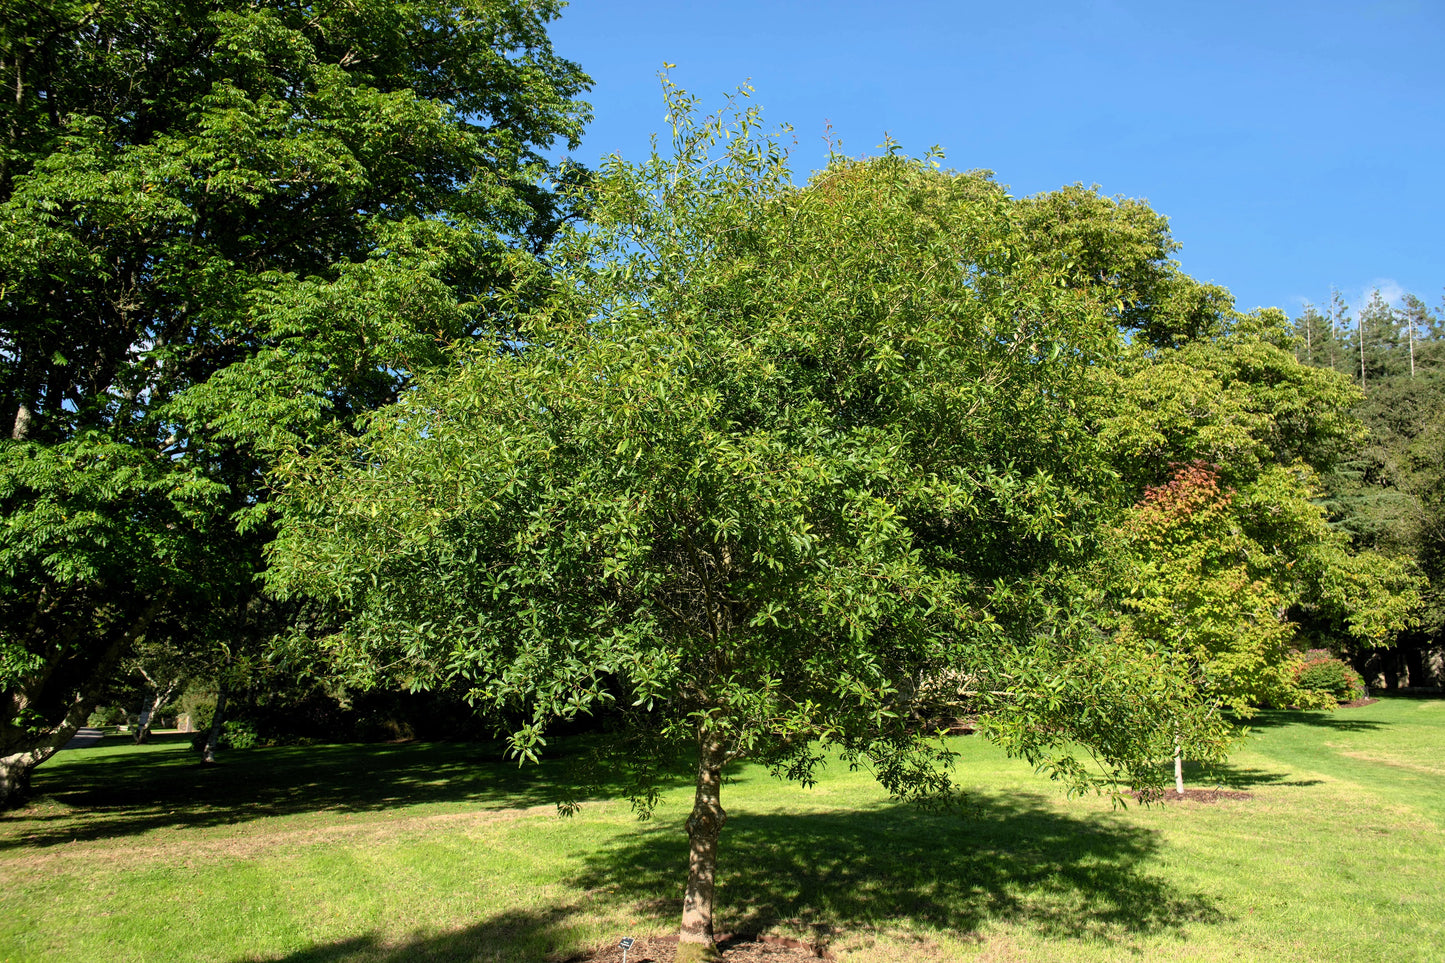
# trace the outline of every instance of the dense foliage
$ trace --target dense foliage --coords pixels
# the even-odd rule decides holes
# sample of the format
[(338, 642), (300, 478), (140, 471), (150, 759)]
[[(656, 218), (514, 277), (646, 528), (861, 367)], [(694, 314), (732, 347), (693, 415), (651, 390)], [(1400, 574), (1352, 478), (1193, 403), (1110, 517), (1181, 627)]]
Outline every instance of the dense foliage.
[(1297, 672), (1296, 682), (1301, 689), (1324, 694), (1334, 701), (1345, 703), (1365, 698), (1369, 693), (1360, 674), (1342, 660), (1330, 656), (1324, 650), (1310, 650), (1302, 659)]
[[(1115, 480), (1083, 403), (1092, 368), (1117, 350), (1117, 323), (1092, 287), (1077, 284), (1027, 244), (1027, 211), (984, 175), (953, 174), (892, 154), (866, 162), (837, 161), (804, 189), (793, 187), (776, 142), (756, 137), (754, 111), (696, 122), (687, 97), (674, 90), (675, 156), (632, 165), (614, 158), (599, 175), (589, 228), (568, 234), (555, 250), (554, 302), (517, 318), (518, 336), (472, 352), (459, 371), (422, 377), (402, 401), (371, 418), (364, 438), (287, 466), (286, 524), (272, 551), (272, 578), (289, 589), (335, 597), (352, 615), (335, 651), (419, 685), (465, 678), (478, 705), (512, 722), (513, 750), (532, 757), (550, 720), (616, 707), (625, 726), (611, 771), (631, 771), (639, 805), (650, 804), (668, 744), (692, 743), (699, 765), (683, 943), (705, 950), (711, 943), (711, 883), (723, 813), (718, 792), (722, 768), (741, 757), (768, 762), (777, 774), (807, 782), (830, 752), (871, 768), (896, 795), (928, 795), (947, 789), (946, 752), (924, 723), (945, 713), (976, 712), (986, 733), (1080, 787), (1114, 775), (1133, 785), (1157, 780), (1166, 716), (1206, 743), (1202, 703), (1149, 644), (1117, 646), (1101, 631), (1081, 573), (1103, 539)], [(1083, 765), (1077, 747), (1085, 747), (1104, 768)]]
[(1392, 687), (1402, 684), (1430, 686), (1445, 682), (1438, 665), (1445, 650), (1445, 322), (1419, 298), (1408, 294), (1393, 308), (1376, 293), (1352, 318), (1349, 306), (1336, 295), (1325, 315), (1309, 305), (1294, 322), (1296, 354), (1307, 365), (1335, 370), (1358, 385), (1361, 395), (1352, 411), (1369, 433), (1323, 477), (1331, 521), (1358, 546), (1402, 559), (1428, 580), (1412, 612), (1412, 623), (1385, 649), (1363, 647), (1339, 629), (1338, 621), (1320, 620), (1312, 626), (1318, 644), (1347, 655), (1366, 676)]
[[(143, 680), (152, 711), (181, 695), (213, 718), (205, 749), (270, 739), (265, 713), (310, 696), (287, 659), (299, 654), (353, 684), (459, 692), (508, 735), (514, 755), (535, 760), (556, 722), (601, 717), (613, 731), (603, 763), (646, 815), (679, 744), (697, 752), (683, 954), (709, 955), (723, 769), (744, 758), (808, 784), (830, 754), (871, 770), (896, 796), (946, 797), (951, 752), (932, 736), (956, 715), (1075, 789), (1157, 786), (1163, 759), (1220, 755), (1234, 715), (1354, 691), (1344, 665), (1298, 655), (1308, 639), (1356, 656), (1393, 639), (1415, 654), (1439, 643), (1445, 613), (1445, 329), (1423, 303), (1370, 301), (1350, 330), (1342, 303), (1289, 324), (1279, 311), (1235, 312), (1228, 291), (1182, 274), (1165, 218), (1139, 203), (1076, 187), (1016, 200), (986, 174), (942, 171), (936, 155), (841, 159), (800, 187), (752, 107), (699, 120), (694, 100), (666, 82), (674, 152), (632, 164), (613, 157), (594, 178), (545, 160), (546, 148), (579, 135), (586, 77), (549, 48), (550, 0), (363, 0), (320, 8), (291, 0), (69, 0), (2, 9), (0, 120), (0, 510), (0, 805), (22, 797), (30, 772), (126, 677)], [(226, 702), (245, 698), (257, 717), (226, 721)], [(354, 731), (382, 723), (349, 704)]]
[(256, 615), (266, 469), (280, 445), (304, 445), (349, 426), (357, 413), (394, 400), (413, 371), (444, 362), (451, 343), (473, 337), (487, 318), (481, 308), (554, 230), (567, 208), (541, 186), (551, 169), (541, 151), (580, 132), (584, 75), (551, 52), (544, 28), (559, 6), (550, 2), (371, 0), (329, 5), (223, 0), (66, 0), (5, 5), (0, 24), (0, 70), (9, 91), (0, 106), (0, 413), (8, 437), (0, 447), (0, 672), (6, 695), (0, 707), (0, 804), (23, 790), (29, 769), (85, 718), (111, 670), (144, 636), (255, 645), (276, 627)]

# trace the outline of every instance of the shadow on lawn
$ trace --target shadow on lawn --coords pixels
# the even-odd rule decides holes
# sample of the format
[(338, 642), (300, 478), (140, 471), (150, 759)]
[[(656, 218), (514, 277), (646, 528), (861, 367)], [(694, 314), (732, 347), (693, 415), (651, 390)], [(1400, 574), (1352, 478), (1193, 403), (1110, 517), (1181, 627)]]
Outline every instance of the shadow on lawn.
[(1344, 732), (1371, 731), (1390, 727), (1390, 723), (1373, 720), (1352, 718), (1346, 715), (1350, 710), (1342, 709), (1331, 712), (1292, 710), (1269, 710), (1261, 711), (1249, 719), (1247, 723), (1250, 729), (1270, 729), (1298, 725), (1330, 729)]
[[(1181, 931), (1190, 925), (1225, 920), (1213, 897), (1185, 890), (1146, 866), (1158, 847), (1157, 834), (1104, 814), (1069, 816), (1043, 797), (1027, 795), (967, 798), (962, 811), (937, 813), (902, 804), (886, 804), (861, 810), (802, 814), (738, 812), (730, 821), (721, 839), (716, 926), (719, 932), (762, 933), (778, 927), (809, 932), (813, 941), (824, 944), (855, 942), (881, 930), (898, 939), (926, 939), (930, 930), (945, 930), (966, 939), (992, 922), (1024, 927), (1049, 939), (1114, 941), (1136, 935)], [(265, 959), (265, 963), (440, 963), (447, 960), (527, 961), (586, 954), (568, 922), (577, 906), (540, 914), (508, 913), (466, 929), (398, 944), (366, 936)], [(645, 827), (585, 857), (582, 871), (567, 883), (613, 905), (610, 916), (673, 927), (679, 917), (687, 854), (686, 837), (674, 819)], [(608, 915), (606, 906), (593, 902), (590, 913)]]
[[(1210, 897), (1186, 893), (1143, 867), (1159, 845), (1153, 832), (1098, 813), (1074, 818), (1042, 797), (1021, 794), (996, 797), (969, 795), (960, 811), (935, 812), (896, 802), (862, 810), (803, 814), (742, 812), (729, 821), (719, 851), (718, 930), (757, 934), (779, 924), (810, 931), (818, 943), (874, 929), (935, 928), (967, 935), (992, 919), (1024, 925), (1048, 936), (1082, 938), (1160, 931), (1222, 918)], [(685, 836), (673, 825), (630, 835), (589, 857), (574, 884), (592, 891), (611, 890), (665, 923), (678, 918), (687, 852)]]
[(1204, 789), (1213, 788), (1247, 791), (1264, 787), (1285, 786), (1297, 787), (1319, 785), (1323, 780), (1293, 776), (1290, 772), (1240, 767), (1227, 763), (1201, 763), (1186, 761), (1184, 768), (1184, 780), (1187, 787)]
[[(259, 818), (318, 812), (362, 812), (433, 803), (470, 802), (481, 808), (511, 808), (554, 803), (581, 784), (580, 766), (589, 748), (583, 739), (555, 740), (541, 766), (519, 766), (502, 758), (500, 744), (470, 743), (354, 744), (225, 751), (218, 766), (202, 766), (195, 755), (175, 745), (156, 745), (133, 751), (73, 750), (35, 772), (34, 790), (39, 806), (0, 814), (0, 848), (41, 847), (77, 840), (116, 838), (167, 828), (196, 828), (237, 823)], [(602, 785), (603, 795), (620, 795), (620, 787)], [(47, 798), (65, 808), (44, 806)]]
[(403, 942), (387, 941), (370, 934), (333, 943), (312, 947), (279, 957), (244, 956), (236, 963), (469, 963), (476, 960), (523, 963), (556, 958), (572, 949), (573, 941), (568, 923), (576, 908), (562, 907), (538, 912), (513, 912), (501, 914), (477, 925), (453, 932), (419, 937)]

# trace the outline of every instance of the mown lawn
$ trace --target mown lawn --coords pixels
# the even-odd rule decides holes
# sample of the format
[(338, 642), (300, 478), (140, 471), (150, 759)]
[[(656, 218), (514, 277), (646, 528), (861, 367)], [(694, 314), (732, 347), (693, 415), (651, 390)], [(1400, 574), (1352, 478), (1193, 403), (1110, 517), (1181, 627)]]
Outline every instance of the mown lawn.
[[(961, 779), (972, 789), (962, 812), (930, 813), (891, 803), (865, 775), (836, 770), (812, 791), (774, 782), (763, 771), (742, 769), (724, 791), (731, 819), (723, 836), (719, 911), (722, 930), (788, 934), (826, 942), (839, 960), (1113, 961), (1118, 960), (1445, 960), (1445, 701), (1393, 698), (1333, 714), (1277, 713), (1266, 716), (1224, 769), (1192, 775), (1196, 783), (1249, 791), (1250, 799), (1115, 811), (1104, 798), (1066, 799), (1049, 783), (977, 739), (959, 738)], [(672, 931), (679, 911), (689, 790), (681, 777), (651, 823), (638, 823), (623, 800), (593, 800), (575, 817), (559, 818), (552, 803), (570, 776), (565, 749), (542, 767), (518, 770), (484, 746), (466, 744), (354, 745), (233, 751), (214, 769), (202, 769), (178, 741), (137, 748), (113, 743), (63, 753), (36, 773), (37, 804), (0, 819), (0, 960), (186, 961), (319, 963), (561, 960), (618, 937)]]

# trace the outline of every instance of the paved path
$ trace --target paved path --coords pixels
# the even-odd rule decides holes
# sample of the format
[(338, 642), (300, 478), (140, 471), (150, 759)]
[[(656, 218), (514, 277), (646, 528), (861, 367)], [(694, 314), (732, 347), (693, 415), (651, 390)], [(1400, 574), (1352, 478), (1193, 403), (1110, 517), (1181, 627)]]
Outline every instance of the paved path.
[(103, 737), (103, 730), (97, 728), (81, 727), (63, 749), (87, 748), (100, 743)]

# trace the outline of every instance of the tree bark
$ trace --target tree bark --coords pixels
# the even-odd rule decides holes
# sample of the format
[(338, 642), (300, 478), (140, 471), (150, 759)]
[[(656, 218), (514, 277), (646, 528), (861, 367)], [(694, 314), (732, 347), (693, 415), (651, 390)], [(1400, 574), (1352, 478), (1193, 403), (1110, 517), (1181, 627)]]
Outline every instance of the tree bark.
[(700, 963), (722, 959), (715, 942), (713, 920), (718, 840), (727, 816), (720, 803), (721, 771), (727, 758), (723, 742), (705, 721), (699, 728), (699, 754), (694, 807), (686, 824), (689, 840), (688, 877), (684, 900), (676, 961), (680, 963)]
[(157, 711), (168, 702), (178, 685), (178, 681), (173, 680), (163, 691), (156, 687), (154, 697), (148, 710), (142, 714), (143, 721), (138, 724), (134, 739), (136, 745), (147, 743), (155, 720)]
[(1174, 764), (1176, 793), (1182, 797), (1185, 795), (1185, 788), (1183, 776), (1183, 764), (1182, 747), (1180, 737), (1176, 732), (1174, 754)]
[(0, 810), (23, 804), (29, 796), (31, 777), (34, 768), (51, 757), (75, 735), (92, 709), (91, 700), (80, 696), (74, 702), (61, 723), (47, 732), (28, 750), (8, 754), (0, 758)]
[(28, 436), (31, 420), (31, 412), (28, 406), (23, 402), (18, 405), (12, 428), (11, 437), (12, 441), (24, 441)]
[[(0, 755), (0, 811), (23, 803), (29, 791), (31, 770), (49, 758), (69, 741), (83, 724), (94, 707), (102, 687), (125, 649), (144, 633), (170, 595), (165, 593), (154, 598), (124, 631), (118, 633), (92, 668), (89, 679), (70, 698), (64, 716), (48, 729), (32, 734), (17, 726), (5, 725), (7, 732)], [(12, 694), (12, 707), (22, 708), (28, 703), (23, 682)], [(46, 675), (55, 666), (46, 667)]]
[(227, 698), (227, 689), (223, 686), (218, 693), (216, 705), (211, 724), (203, 751), (203, 764), (214, 764), (216, 751), (221, 733), (223, 729), (224, 715)]

